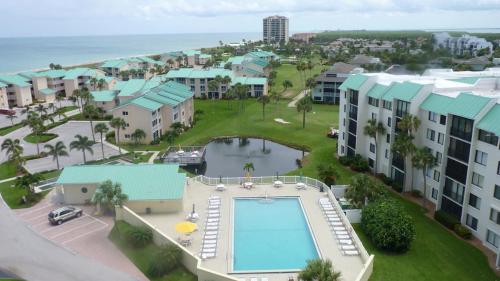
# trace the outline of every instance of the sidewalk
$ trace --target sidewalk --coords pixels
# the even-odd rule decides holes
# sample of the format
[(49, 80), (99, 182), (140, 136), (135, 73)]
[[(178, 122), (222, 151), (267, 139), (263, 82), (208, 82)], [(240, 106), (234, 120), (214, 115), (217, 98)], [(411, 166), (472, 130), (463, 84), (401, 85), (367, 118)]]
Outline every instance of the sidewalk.
[(296, 103), (306, 95), (308, 94), (310, 90), (305, 90), (301, 91), (298, 95), (294, 97), (292, 101), (288, 104), (288, 107), (296, 107)]

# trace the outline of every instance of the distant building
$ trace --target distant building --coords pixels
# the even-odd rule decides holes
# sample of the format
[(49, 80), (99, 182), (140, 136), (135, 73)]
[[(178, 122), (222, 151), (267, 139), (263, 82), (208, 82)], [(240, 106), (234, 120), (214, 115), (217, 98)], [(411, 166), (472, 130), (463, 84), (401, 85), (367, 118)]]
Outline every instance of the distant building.
[(32, 104), (32, 89), (31, 80), (24, 77), (20, 75), (0, 75), (0, 106), (3, 108), (16, 106), (21, 107)]
[(163, 67), (165, 64), (164, 62), (155, 60), (148, 57), (134, 57), (132, 58), (128, 58), (108, 60), (101, 64), (99, 67), (101, 69), (109, 76), (116, 77), (121, 77), (122, 73), (126, 71), (127, 75), (126, 78), (142, 78), (147, 79), (152, 76), (150, 70), (154, 68), (158, 65)]
[(350, 74), (355, 73), (362, 73), (363, 69), (353, 65), (348, 64), (341, 62), (337, 62), (326, 71), (319, 75), (316, 79), (316, 86), (313, 90), (312, 97), (315, 102), (320, 102), (332, 104), (338, 104), (340, 97), (340, 91), (339, 87), (347, 78)]
[(270, 62), (279, 60), (279, 56), (278, 56), (272, 52), (258, 50), (249, 53), (243, 56), (238, 56), (230, 57), (225, 64), (229, 64), (232, 70), (236, 76), (251, 77), (268, 77), (271, 70), (271, 66)]
[(292, 39), (298, 41), (303, 41), (301, 42), (309, 43), (316, 35), (316, 33), (296, 33), (292, 35)]
[(276, 16), (267, 17), (263, 19), (263, 42), (273, 44), (278, 43), (287, 43), (289, 40), (289, 20), (287, 17), (275, 15)]
[(357, 55), (349, 62), (352, 64), (358, 66), (366, 65), (370, 65), (381, 64), (381, 60), (379, 58), (365, 55)]
[(182, 65), (187, 66), (205, 65), (212, 57), (211, 55), (202, 53), (200, 50), (185, 50), (187, 51), (182, 51), (165, 53), (161, 55), (160, 60), (168, 65), (172, 68), (178, 68)]
[(468, 54), (476, 57), (478, 51), (483, 49), (487, 49), (487, 56), (493, 52), (493, 44), (485, 39), (465, 34), (459, 37), (455, 37), (451, 36), (446, 32), (442, 32), (438, 33), (433, 33), (434, 49), (438, 49), (442, 48), (447, 49), (451, 52), (452, 55), (464, 55)]

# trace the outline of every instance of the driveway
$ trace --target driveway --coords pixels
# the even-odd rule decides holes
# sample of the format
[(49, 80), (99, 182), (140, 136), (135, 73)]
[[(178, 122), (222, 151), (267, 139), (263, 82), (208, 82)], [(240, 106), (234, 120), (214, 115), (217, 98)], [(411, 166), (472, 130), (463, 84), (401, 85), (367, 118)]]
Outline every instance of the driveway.
[[(111, 280), (122, 281), (140, 280), (140, 279), (114, 269), (105, 265), (100, 261), (91, 259), (77, 252), (72, 252), (41, 236), (28, 226), (11, 210), (6, 205), (0, 196), (0, 227), (1, 231), (0, 240), (0, 267), (5, 270), (17, 275), (26, 280), (57, 281), (86, 281), (90, 280), (101, 281), (107, 281)], [(32, 211), (33, 216), (40, 216), (35, 209), (47, 207), (45, 205), (41, 205), (22, 211), (28, 212)], [(27, 213), (23, 216), (31, 217)], [(89, 248), (95, 246), (88, 244)]]
[(15, 211), (20, 218), (35, 232), (56, 244), (61, 246), (81, 255), (88, 257), (114, 269), (124, 272), (142, 281), (148, 280), (144, 275), (107, 237), (114, 224), (113, 218), (106, 216), (101, 216), (97, 217), (92, 215), (96, 209), (92, 206), (77, 206), (83, 209), (84, 213), (80, 218), (76, 218), (65, 222), (62, 225), (54, 226), (49, 223), (47, 217), (48, 212), (61, 206), (57, 202), (55, 192), (51, 192), (44, 200), (35, 206), (27, 209), (20, 209)]
[[(18, 117), (14, 119), (13, 122), (15, 124), (21, 123), (22, 121), (26, 119), (27, 115), (28, 114), (23, 114), (21, 113), (23, 109), (24, 108), (11, 108), (16, 111), (16, 116)], [(6, 127), (12, 125), (12, 123), (6, 116), (7, 115), (0, 115), (0, 128)], [(56, 107), (61, 107), (72, 106), (74, 105), (71, 101), (67, 100), (63, 100), (60, 105), (59, 102), (55, 102)], [(33, 108), (37, 105), (32, 105), (31, 108)], [(48, 103), (43, 104), (47, 107)], [(53, 112), (49, 110), (49, 114)]]

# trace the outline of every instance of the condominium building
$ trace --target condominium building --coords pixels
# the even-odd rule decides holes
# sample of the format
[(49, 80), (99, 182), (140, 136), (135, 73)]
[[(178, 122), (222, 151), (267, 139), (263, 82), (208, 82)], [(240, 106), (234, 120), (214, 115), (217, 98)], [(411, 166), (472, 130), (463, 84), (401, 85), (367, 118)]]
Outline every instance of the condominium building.
[(126, 72), (126, 78), (141, 78), (148, 79), (154, 75), (150, 71), (158, 65), (163, 67), (166, 64), (162, 61), (158, 61), (148, 57), (133, 57), (131, 58), (127, 58), (108, 60), (103, 62), (99, 67), (101, 69), (109, 76), (116, 77), (120, 77)]
[(272, 52), (264, 51), (258, 51), (251, 52), (243, 56), (239, 56), (231, 57), (227, 60), (226, 64), (230, 64), (230, 67), (234, 74), (238, 76), (251, 77), (268, 77), (272, 67), (271, 66), (270, 62), (279, 60), (279, 56), (278, 56)]
[(449, 33), (445, 32), (441, 32), (439, 33), (434, 33), (433, 36), (434, 44), (434, 48), (437, 49), (442, 48), (447, 49), (454, 55), (466, 55), (466, 54), (475, 56), (479, 50), (485, 49), (487, 50), (486, 55), (492, 54), (493, 50), (493, 44), (485, 39), (465, 34), (459, 37), (452, 37)]
[(296, 33), (292, 35), (292, 39), (297, 41), (301, 41), (307, 43), (308, 43), (313, 40), (316, 35), (316, 33)]
[[(229, 88), (239, 83), (248, 86), (249, 91), (248, 94), (249, 97), (257, 97), (267, 94), (268, 87), (266, 78), (258, 77), (240, 77), (235, 75), (231, 70), (220, 68), (201, 69), (185, 68), (178, 69), (169, 71), (164, 77), (169, 80), (172, 80), (185, 85), (189, 87), (194, 94), (195, 97), (205, 97), (211, 99), (218, 99), (222, 98)], [(217, 89), (209, 89), (209, 82), (219, 77), (220, 78), (229, 78), (230, 83), (220, 82)]]
[(316, 85), (312, 92), (312, 97), (315, 102), (321, 102), (331, 104), (338, 104), (340, 99), (340, 91), (339, 87), (347, 78), (351, 73), (363, 73), (363, 68), (341, 62), (337, 62), (331, 66), (328, 70), (322, 73), (315, 78), (316, 82)]
[(0, 91), (0, 92), (5, 94), (0, 94), (2, 102), (1, 101), (2, 107), (21, 107), (32, 104), (33, 101), (32, 96), (32, 86), (29, 79), (25, 77), (18, 75), (0, 75), (0, 88), (4, 89)]
[(273, 16), (267, 17), (263, 19), (263, 41), (270, 44), (283, 43), (287, 43), (289, 40), (289, 20), (287, 17), (275, 15)]
[(9, 107), (7, 91), (7, 84), (0, 82), (0, 109), (8, 109)]
[(179, 68), (181, 65), (190, 66), (204, 65), (213, 57), (209, 54), (205, 54), (198, 50), (187, 50), (185, 51), (169, 52), (161, 55), (160, 60), (168, 65), (172, 68)]
[(179, 122), (186, 126), (190, 126), (193, 120), (194, 108), (193, 95), (188, 86), (172, 81), (170, 81), (150, 89), (116, 107), (112, 111), (113, 116), (123, 118), (126, 123), (126, 128), (120, 131), (120, 141), (133, 142), (132, 135), (136, 129), (141, 129), (146, 133), (146, 137), (141, 141), (146, 142), (150, 142), (159, 138), (170, 129), (171, 124)]
[[(437, 210), (441, 210), (455, 217), (491, 250), (497, 252), (500, 247), (500, 154), (499, 147), (500, 125), (500, 68), (492, 68), (479, 72), (454, 72), (450, 70), (428, 70), (422, 76), (410, 75), (393, 75), (385, 73), (359, 74), (351, 75), (341, 86), (338, 152), (339, 156), (360, 154), (367, 159), (371, 168), (390, 177), (403, 186), (406, 191), (413, 189), (424, 191), (422, 171), (411, 167), (410, 163), (390, 149), (399, 131), (398, 124), (403, 116), (410, 114), (418, 117), (422, 121), (415, 135), (414, 144), (420, 148), (427, 148), (437, 158), (437, 165), (424, 171), (427, 178), (426, 194), (427, 199), (434, 203)], [(379, 135), (376, 142), (364, 134), (364, 128), (370, 119), (381, 122), (387, 130), (386, 135)]]

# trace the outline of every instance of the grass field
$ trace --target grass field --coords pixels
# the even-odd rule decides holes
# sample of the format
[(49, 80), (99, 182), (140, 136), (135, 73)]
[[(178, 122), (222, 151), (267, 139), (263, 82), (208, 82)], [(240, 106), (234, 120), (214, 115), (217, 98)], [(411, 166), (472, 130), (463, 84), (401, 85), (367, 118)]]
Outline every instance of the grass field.
[(4, 136), (22, 127), (22, 124), (14, 124), (16, 125), (0, 128), (0, 136)]
[[(299, 73), (296, 68), (296, 65), (288, 64), (282, 64), (282, 65), (273, 69), (277, 72), (277, 76), (274, 80), (274, 85), (269, 89), (280, 93), (284, 91), (284, 89), (282, 85), (284, 80), (289, 80), (293, 83), (293, 87), (289, 88), (284, 95), (288, 97), (293, 97), (297, 95), (300, 91), (304, 89), (304, 81), (303, 74)], [(323, 68), (326, 68), (319, 63), (318, 62), (316, 57), (313, 61), (314, 62), (314, 67), (310, 72), (309, 70), (305, 71), (306, 79), (320, 73)]]
[(11, 178), (16, 176), (17, 168), (16, 170), (16, 165), (11, 161), (7, 161), (1, 164), (0, 165), (0, 180)]
[(37, 135), (31, 134), (29, 134), (23, 138), (27, 142), (36, 144), (37, 143), (44, 143), (58, 137), (58, 135), (56, 134), (49, 133), (46, 133)]

